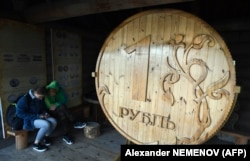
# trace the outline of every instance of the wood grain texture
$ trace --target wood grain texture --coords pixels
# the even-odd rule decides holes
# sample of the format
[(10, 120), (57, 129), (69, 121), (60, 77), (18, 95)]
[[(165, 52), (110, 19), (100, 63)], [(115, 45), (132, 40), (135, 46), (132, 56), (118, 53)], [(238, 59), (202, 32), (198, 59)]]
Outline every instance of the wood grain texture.
[(95, 78), (97, 94), (103, 110), (105, 114), (114, 127), (125, 137), (129, 140), (137, 144), (199, 144), (203, 143), (209, 139), (224, 125), (231, 113), (232, 109), (232, 105), (235, 95), (235, 69), (231, 55), (225, 43), (218, 33), (204, 21), (193, 15), (179, 10), (167, 9), (163, 10), (152, 10), (139, 13), (127, 19), (118, 26), (113, 31), (107, 38), (103, 45), (98, 57), (95, 74), (97, 73)]
[(36, 87), (38, 85), (45, 85), (47, 82), (46, 60), (45, 53), (45, 40), (44, 29), (40, 27), (33, 25), (24, 23), (17, 21), (6, 19), (0, 19), (0, 84), (0, 98), (2, 109), (3, 116), (2, 117), (3, 122), (2, 127), (4, 133), (7, 138), (7, 130), (10, 129), (6, 122), (5, 114), (10, 103), (14, 102), (17, 98), (25, 93), (27, 93), (29, 89)]

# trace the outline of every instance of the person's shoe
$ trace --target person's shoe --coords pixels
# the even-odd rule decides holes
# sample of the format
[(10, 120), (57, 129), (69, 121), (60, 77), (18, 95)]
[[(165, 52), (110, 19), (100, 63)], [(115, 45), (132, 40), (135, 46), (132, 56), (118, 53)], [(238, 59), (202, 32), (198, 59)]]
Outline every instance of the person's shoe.
[(48, 146), (52, 145), (52, 142), (50, 137), (45, 137), (44, 139), (44, 143), (47, 147)]
[(77, 122), (74, 124), (74, 128), (81, 129), (85, 127), (86, 125), (86, 123), (84, 122)]
[(63, 139), (62, 139), (65, 143), (69, 145), (73, 144), (73, 140), (68, 136), (63, 136)]
[(48, 149), (47, 146), (43, 145), (39, 143), (40, 144), (35, 144), (34, 142), (33, 146), (33, 150), (40, 152), (43, 152), (47, 150)]

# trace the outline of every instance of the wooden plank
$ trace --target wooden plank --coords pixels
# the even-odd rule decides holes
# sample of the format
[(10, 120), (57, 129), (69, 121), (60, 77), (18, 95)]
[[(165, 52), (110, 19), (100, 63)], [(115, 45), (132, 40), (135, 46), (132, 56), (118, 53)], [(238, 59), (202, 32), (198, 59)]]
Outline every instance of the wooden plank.
[[(110, 41), (109, 45), (112, 50), (102, 51), (97, 62), (104, 66), (109, 65), (107, 71), (102, 69), (102, 66), (95, 68), (101, 72), (105, 72), (105, 74), (96, 77), (97, 87), (104, 84), (110, 89), (111, 93), (105, 101), (105, 106), (102, 106), (113, 125), (129, 140), (138, 144), (201, 144), (218, 130), (229, 116), (231, 111), (232, 101), (234, 94), (237, 90), (235, 87), (235, 73), (230, 54), (221, 38), (201, 20), (187, 13), (176, 10), (153, 10), (137, 14), (127, 19), (107, 38), (106, 42)], [(126, 44), (122, 33), (121, 32), (126, 28)], [(106, 55), (113, 55), (108, 59), (102, 59)], [(125, 48), (126, 53), (120, 51)], [(109, 82), (105, 80), (108, 75)], [(124, 98), (127, 101), (120, 101)], [(149, 23), (145, 17), (148, 17)]]
[(250, 139), (250, 136), (245, 134), (237, 133), (238, 132), (229, 131), (221, 130), (219, 133), (230, 135), (235, 137), (239, 137), (247, 139)]
[[(125, 49), (128, 54), (129, 54), (132, 52), (134, 52), (135, 61), (134, 62), (134, 69), (132, 79), (133, 77), (133, 82), (132, 97), (134, 100), (141, 101), (146, 101), (147, 88), (148, 76), (148, 71), (149, 53), (150, 36), (148, 36), (141, 40), (140, 40), (131, 46), (130, 46)], [(140, 70), (143, 69), (145, 70)]]
[(248, 135), (243, 134), (231, 131), (228, 131), (222, 130), (216, 135), (227, 135), (231, 136), (235, 138), (235, 144), (238, 145), (242, 145), (247, 144), (249, 139), (250, 139), (250, 136)]
[(7, 134), (14, 136), (15, 136), (15, 140), (16, 148), (17, 150), (21, 150), (27, 147), (28, 145), (28, 131), (24, 130), (20, 130), (16, 131), (12, 130), (7, 130)]
[(81, 44), (82, 42), (80, 34), (76, 32), (69, 32), (65, 30), (56, 29), (51, 31), (52, 38), (52, 42), (50, 42), (54, 45), (52, 46), (53, 54), (53, 67), (51, 72), (53, 73), (53, 80), (57, 80), (64, 90), (68, 98), (68, 101), (67, 106), (70, 108), (80, 105), (82, 102), (82, 52), (81, 54), (82, 50)]
[[(0, 90), (2, 109), (3, 113), (5, 113), (9, 104), (14, 101), (21, 95), (27, 92), (27, 90), (34, 87), (38, 85), (45, 85), (47, 81), (46, 67), (45, 46), (45, 38), (44, 29), (33, 25), (11, 20), (5, 19), (0, 19), (0, 42), (1, 46), (0, 55), (1, 56), (0, 63)], [(6, 120), (4, 114), (3, 116), (3, 120)], [(6, 133), (6, 129), (2, 130)], [(2, 127), (8, 127), (5, 121), (6, 126)]]
[(137, 8), (151, 6), (167, 4), (194, 1), (192, 0), (169, 0), (165, 1), (161, 0), (126, 0), (121, 1), (113, 0), (101, 0), (103, 1), (95, 0), (73, 1), (69, 0), (65, 0), (63, 1), (55, 1), (48, 3), (40, 4), (26, 9), (25, 12), (26, 18), (30, 21), (38, 23), (57, 20), (73, 17), (81, 16), (91, 14), (92, 14), (115, 11), (127, 9)]
[[(81, 160), (88, 161), (112, 161), (120, 153), (120, 149), (121, 145), (126, 143), (126, 139), (115, 130), (112, 126), (106, 124), (101, 126), (101, 135), (95, 138), (96, 139), (91, 139), (84, 137), (83, 129), (72, 129), (71, 134), (75, 142), (74, 144), (68, 145), (62, 141), (61, 134), (59, 131), (52, 134), (53, 145), (49, 147), (49, 150), (42, 154), (34, 152), (32, 149), (32, 143), (35, 138), (37, 133), (33, 132), (29, 133), (29, 143), (28, 147), (20, 151), (17, 151), (13, 142), (9, 143), (13, 137), (9, 140), (1, 140), (0, 152), (1, 160), (13, 160), (26, 161), (30, 158), (35, 158), (36, 161), (54, 160), (63, 161), (83, 161)], [(43, 157), (38, 156), (43, 154)], [(22, 157), (19, 157), (21, 153)]]
[(16, 130), (18, 131), (12, 130), (7, 130), (7, 134), (14, 136), (21, 135), (19, 134), (27, 133), (27, 131), (25, 130)]

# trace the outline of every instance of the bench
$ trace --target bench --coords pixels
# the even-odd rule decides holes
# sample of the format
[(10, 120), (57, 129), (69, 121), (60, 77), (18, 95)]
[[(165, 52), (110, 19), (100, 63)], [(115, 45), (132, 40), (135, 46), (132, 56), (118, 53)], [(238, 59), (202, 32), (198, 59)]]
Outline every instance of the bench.
[[(250, 139), (250, 134), (248, 134), (238, 131), (229, 130), (225, 129), (221, 129), (218, 133), (217, 136), (221, 136), (223, 135), (230, 136), (234, 138), (234, 143), (238, 145), (243, 144), (248, 144), (248, 140)], [(239, 86), (237, 86), (234, 88), (235, 96), (232, 106), (233, 107), (235, 107), (238, 96), (241, 90), (241, 87)]]
[(28, 131), (24, 130), (20, 130), (16, 131), (14, 130), (7, 130), (7, 134), (8, 134), (15, 137), (15, 139), (16, 149), (19, 150), (26, 148), (28, 145)]
[(234, 143), (237, 145), (244, 145), (248, 144), (248, 140), (250, 139), (250, 135), (249, 135), (242, 133), (234, 131), (224, 130), (222, 130), (216, 135), (220, 136), (225, 135), (230, 136), (234, 138)]

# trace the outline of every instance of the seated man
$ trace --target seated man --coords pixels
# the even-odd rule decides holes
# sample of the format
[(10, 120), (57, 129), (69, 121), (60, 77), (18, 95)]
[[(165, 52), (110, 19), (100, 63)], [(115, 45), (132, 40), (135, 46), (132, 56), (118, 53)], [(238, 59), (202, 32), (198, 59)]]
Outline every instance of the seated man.
[(63, 128), (64, 132), (63, 137), (63, 141), (65, 141), (68, 145), (73, 144), (73, 140), (72, 139), (69, 135), (70, 130), (71, 126), (69, 125), (74, 123), (74, 128), (84, 128), (86, 125), (86, 123), (82, 122), (75, 122), (75, 121), (72, 115), (69, 111), (66, 105), (67, 103), (67, 98), (62, 88), (58, 83), (57, 81), (53, 81), (48, 85), (46, 87), (47, 91), (47, 95), (45, 97), (45, 103), (49, 111), (49, 113), (57, 119)]
[(38, 129), (38, 131), (34, 141), (33, 148), (35, 151), (42, 152), (47, 150), (48, 146), (52, 144), (50, 137), (49, 137), (57, 126), (57, 120), (49, 115), (45, 106), (44, 100), (43, 99), (46, 93), (46, 90), (44, 86), (40, 87), (39, 86), (33, 89), (30, 89), (28, 93), (20, 98), (17, 103), (16, 113), (18, 117), (24, 119), (23, 129), (32, 131), (36, 129)]

